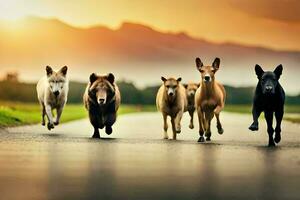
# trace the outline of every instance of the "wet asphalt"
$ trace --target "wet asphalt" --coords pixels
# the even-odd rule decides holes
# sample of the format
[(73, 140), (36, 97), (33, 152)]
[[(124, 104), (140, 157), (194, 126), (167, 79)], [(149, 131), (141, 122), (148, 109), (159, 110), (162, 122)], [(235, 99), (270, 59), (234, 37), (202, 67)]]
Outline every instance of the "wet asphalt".
[(197, 143), (197, 122), (195, 121), (196, 128), (192, 130), (188, 128), (188, 114), (184, 116), (182, 123), (182, 132), (177, 137), (178, 141), (162, 140), (162, 116), (158, 113), (138, 113), (120, 116), (114, 127), (113, 135), (107, 136), (102, 130), (100, 134), (104, 139), (90, 139), (93, 130), (87, 119), (61, 124), (51, 131), (39, 125), (11, 128), (0, 130), (0, 199), (20, 199), (25, 200), (42, 199), (123, 199), (173, 199), (202, 199), (206, 200), (223, 199), (264, 199), (277, 200), (288, 199), (300, 199), (300, 125), (284, 121), (282, 128), (282, 142), (275, 148), (267, 148), (268, 137), (264, 120), (260, 124), (260, 132), (251, 132), (247, 129), (251, 122), (251, 116), (238, 114), (226, 113), (221, 113), (221, 120), (225, 131), (223, 135), (217, 134), (214, 120), (212, 128), (212, 141), (201, 144)]

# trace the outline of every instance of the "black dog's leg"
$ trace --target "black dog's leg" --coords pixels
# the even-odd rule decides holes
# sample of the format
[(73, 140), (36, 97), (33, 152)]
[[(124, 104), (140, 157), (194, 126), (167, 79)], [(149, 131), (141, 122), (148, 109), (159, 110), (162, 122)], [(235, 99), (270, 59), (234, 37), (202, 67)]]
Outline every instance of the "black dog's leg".
[(262, 111), (263, 110), (258, 109), (254, 104), (252, 112), (253, 118), (253, 122), (249, 128), (251, 131), (257, 131), (259, 129), (258, 124), (258, 119)]
[(94, 133), (92, 137), (93, 138), (100, 138), (100, 136), (99, 129), (96, 127), (94, 127)]
[(274, 139), (273, 141), (273, 136), (274, 130), (272, 126), (273, 124), (273, 112), (271, 111), (265, 111), (265, 117), (267, 124), (267, 130), (269, 137), (269, 142), (268, 146), (275, 146)]
[(283, 108), (282, 109), (275, 111), (276, 125), (275, 132), (275, 136), (274, 140), (277, 144), (278, 143), (281, 141), (281, 124), (283, 116), (284, 113)]

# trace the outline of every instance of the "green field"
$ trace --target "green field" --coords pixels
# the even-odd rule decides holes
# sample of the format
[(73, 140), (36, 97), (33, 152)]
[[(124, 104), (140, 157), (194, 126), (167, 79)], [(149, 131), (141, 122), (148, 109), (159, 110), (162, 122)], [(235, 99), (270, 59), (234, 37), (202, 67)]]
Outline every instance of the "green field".
[[(40, 107), (38, 104), (10, 102), (0, 102), (0, 127), (16, 126), (20, 125), (41, 123), (41, 114)], [(65, 122), (83, 118), (87, 117), (87, 112), (82, 104), (67, 104), (64, 110), (62, 115), (61, 122)], [(118, 112), (119, 115), (122, 114), (137, 112), (153, 111), (155, 108), (152, 106), (140, 106), (126, 105), (122, 105)]]
[[(2, 127), (15, 126), (29, 124), (35, 124), (41, 122), (41, 115), (40, 106), (37, 104), (29, 103), (7, 102), (0, 102), (0, 128)], [(62, 115), (61, 122), (65, 122), (83, 118), (87, 117), (87, 112), (82, 104), (67, 104), (64, 110)], [(147, 106), (127, 105), (122, 105), (118, 112), (119, 115), (136, 112), (149, 112), (156, 111), (155, 106), (151, 105)], [(292, 105), (286, 105), (285, 108), (285, 115), (284, 119), (296, 123), (300, 123), (300, 106)], [(246, 114), (251, 114), (252, 105), (225, 105), (225, 112), (232, 112)]]
[[(290, 121), (296, 123), (300, 123), (300, 105), (285, 105), (285, 112), (284, 119), (288, 121)], [(226, 105), (224, 111), (228, 112), (232, 112), (246, 114), (251, 114), (252, 110), (252, 105)]]

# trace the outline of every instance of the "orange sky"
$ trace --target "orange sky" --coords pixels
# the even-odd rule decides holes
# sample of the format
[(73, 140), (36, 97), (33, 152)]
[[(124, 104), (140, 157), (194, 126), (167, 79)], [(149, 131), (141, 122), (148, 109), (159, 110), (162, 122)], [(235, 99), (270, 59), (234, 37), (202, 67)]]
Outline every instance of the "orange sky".
[(45, 17), (54, 17), (73, 25), (84, 27), (100, 24), (115, 28), (119, 26), (123, 21), (128, 21), (146, 24), (163, 31), (172, 31), (174, 32), (183, 31), (193, 36), (210, 40), (216, 42), (226, 42), (230, 41), (245, 44), (263, 46), (283, 50), (300, 50), (300, 3), (296, 0), (253, 0), (249, 1), (241, 0), (212, 0), (208, 1), (194, 0), (104, 0), (45, 0), (41, 1), (31, 0), (0, 0), (0, 18), (9, 19), (14, 19), (29, 15), (33, 15)]

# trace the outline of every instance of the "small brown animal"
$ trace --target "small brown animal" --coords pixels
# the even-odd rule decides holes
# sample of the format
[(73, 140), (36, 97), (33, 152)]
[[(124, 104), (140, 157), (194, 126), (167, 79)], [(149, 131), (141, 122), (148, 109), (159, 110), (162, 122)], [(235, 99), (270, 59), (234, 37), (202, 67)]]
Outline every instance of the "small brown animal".
[(224, 86), (216, 81), (215, 80), (215, 74), (218, 70), (220, 66), (220, 59), (216, 57), (212, 65), (213, 66), (204, 66), (200, 58), (196, 58), (196, 64), (197, 68), (200, 72), (202, 81), (200, 87), (197, 89), (195, 97), (195, 103), (197, 111), (199, 122), (199, 131), (200, 137), (198, 142), (205, 142), (203, 135), (205, 131), (206, 140), (209, 141), (211, 140), (211, 128), (210, 130), (211, 121), (215, 114), (217, 121), (217, 128), (219, 134), (223, 134), (224, 131), (221, 124), (219, 116), (222, 109), (224, 108), (226, 96), (226, 92)]
[(173, 140), (176, 140), (176, 134), (181, 132), (181, 121), (183, 113), (187, 110), (187, 101), (186, 96), (185, 89), (181, 83), (180, 84), (181, 78), (169, 78), (167, 79), (163, 77), (161, 77), (162, 82), (163, 80), (163, 84), (159, 89), (156, 98), (156, 103), (158, 111), (162, 112), (164, 126), (163, 124), (164, 133), (163, 138), (168, 140), (168, 136), (167, 132), (168, 128), (167, 120), (167, 116), (171, 116), (171, 120), (173, 135)]
[(98, 76), (94, 73), (90, 75), (90, 83), (88, 84), (83, 97), (84, 104), (89, 113), (89, 117), (90, 121), (94, 128), (93, 138), (100, 138), (99, 128), (102, 129), (105, 127), (105, 131), (109, 136), (112, 132), (112, 125), (116, 122), (117, 112), (120, 104), (121, 98), (120, 93), (118, 87), (115, 82), (115, 78), (113, 74), (109, 73), (108, 75), (102, 76)]
[(189, 128), (192, 129), (194, 128), (193, 120), (195, 108), (195, 95), (196, 91), (200, 85), (201, 84), (194, 83), (190, 82), (192, 83), (184, 84), (183, 84), (186, 89), (187, 105), (187, 109), (189, 113), (190, 117), (190, 121)]

